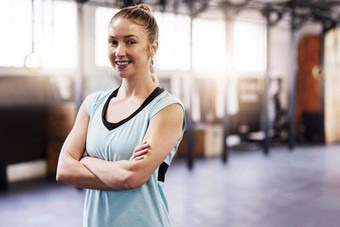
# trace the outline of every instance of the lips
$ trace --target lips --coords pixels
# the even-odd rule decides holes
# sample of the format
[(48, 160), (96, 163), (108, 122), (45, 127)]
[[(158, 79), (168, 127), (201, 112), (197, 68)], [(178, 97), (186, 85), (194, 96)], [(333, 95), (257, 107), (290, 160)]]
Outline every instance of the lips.
[(126, 66), (132, 62), (133, 61), (116, 61), (116, 63), (115, 61), (116, 65), (121, 66), (121, 67)]

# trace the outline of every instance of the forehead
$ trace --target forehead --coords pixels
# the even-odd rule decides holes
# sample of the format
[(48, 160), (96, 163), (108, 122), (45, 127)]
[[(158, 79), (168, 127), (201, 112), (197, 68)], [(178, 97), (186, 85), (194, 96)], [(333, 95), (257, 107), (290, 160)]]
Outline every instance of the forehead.
[(129, 19), (120, 19), (120, 18), (111, 22), (108, 29), (108, 36), (120, 37), (120, 36), (124, 37), (129, 35), (133, 35), (138, 37), (140, 38), (144, 38), (147, 36), (146, 33), (145, 28), (141, 25), (136, 23)]

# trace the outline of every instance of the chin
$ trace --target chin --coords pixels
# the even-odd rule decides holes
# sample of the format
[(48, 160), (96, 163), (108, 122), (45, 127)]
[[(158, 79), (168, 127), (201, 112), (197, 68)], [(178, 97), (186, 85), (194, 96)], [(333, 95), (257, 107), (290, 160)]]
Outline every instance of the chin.
[(124, 73), (116, 71), (117, 72), (117, 76), (121, 78), (121, 79), (125, 79), (130, 77), (130, 75), (126, 73), (122, 72)]

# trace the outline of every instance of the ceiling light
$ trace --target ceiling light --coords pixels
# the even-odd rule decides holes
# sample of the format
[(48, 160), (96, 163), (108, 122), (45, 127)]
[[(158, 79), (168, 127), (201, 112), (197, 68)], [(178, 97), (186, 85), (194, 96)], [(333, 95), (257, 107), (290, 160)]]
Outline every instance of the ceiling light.
[(34, 45), (34, 30), (35, 26), (34, 21), (35, 14), (34, 13), (34, 0), (32, 0), (32, 49), (30, 53), (24, 57), (24, 67), (31, 72), (35, 72), (34, 73), (38, 72), (41, 68), (42, 64), (42, 60), (38, 54), (36, 52), (35, 54)]

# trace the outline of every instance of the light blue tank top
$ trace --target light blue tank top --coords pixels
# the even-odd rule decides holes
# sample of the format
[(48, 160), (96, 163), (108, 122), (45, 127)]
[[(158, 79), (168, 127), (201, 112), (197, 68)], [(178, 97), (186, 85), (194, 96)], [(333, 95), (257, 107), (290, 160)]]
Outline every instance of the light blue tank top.
[[(140, 187), (130, 190), (111, 190), (111, 191), (87, 189), (84, 207), (83, 226), (86, 227), (149, 227), (166, 227), (171, 226), (168, 211), (168, 206), (162, 188), (164, 181), (164, 175), (168, 166), (176, 152), (179, 143), (178, 141), (161, 166), (157, 168), (148, 181)], [(161, 110), (171, 104), (178, 103), (184, 108), (183, 105), (177, 98), (161, 88), (157, 87), (149, 97), (143, 103), (140, 108), (129, 117), (117, 123), (110, 123), (105, 120), (105, 112), (111, 98), (116, 96), (118, 89), (104, 92), (95, 92), (86, 97), (85, 104), (90, 119), (87, 132), (86, 149), (87, 153), (91, 156), (110, 161), (128, 160), (132, 154), (135, 146), (141, 144), (147, 130), (151, 118)], [(183, 133), (186, 126), (185, 119), (183, 119)]]

